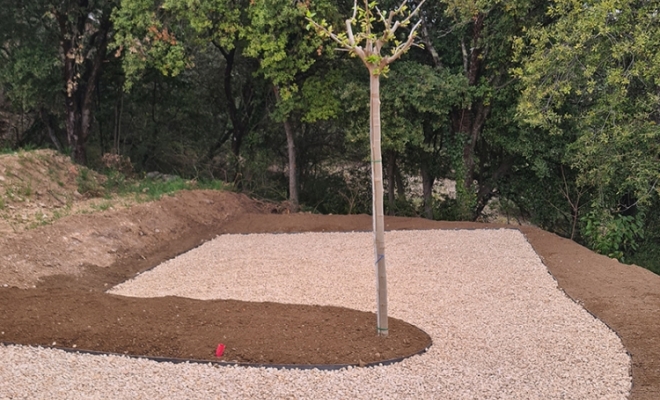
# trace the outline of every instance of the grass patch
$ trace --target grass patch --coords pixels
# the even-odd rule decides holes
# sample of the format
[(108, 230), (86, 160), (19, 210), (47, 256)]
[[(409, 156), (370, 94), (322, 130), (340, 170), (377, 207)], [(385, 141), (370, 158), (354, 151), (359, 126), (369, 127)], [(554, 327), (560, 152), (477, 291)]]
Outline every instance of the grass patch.
[(0, 148), (0, 155), (5, 154), (17, 154), (15, 153), (30, 151), (35, 150), (39, 147), (33, 144), (28, 144), (24, 146), (19, 148), (6, 147)]
[(175, 177), (166, 179), (159, 179), (148, 178), (137, 180), (128, 178), (120, 172), (114, 170), (107, 173), (107, 179), (103, 186), (106, 190), (106, 193), (116, 193), (121, 196), (134, 194), (139, 202), (157, 200), (166, 195), (171, 195), (183, 190), (203, 189), (214, 190), (227, 190), (228, 186), (222, 181), (217, 180), (205, 181), (185, 180), (179, 177)]
[(103, 201), (99, 203), (92, 205), (92, 208), (99, 211), (105, 211), (109, 209), (113, 206), (112, 202), (108, 201)]
[(99, 196), (103, 194), (103, 187), (98, 183), (90, 169), (81, 166), (76, 180), (78, 185), (78, 191), (80, 194), (87, 195), (93, 197)]
[(21, 187), (19, 192), (22, 196), (27, 198), (28, 197), (32, 196), (33, 192), (31, 182), (28, 182), (27, 184)]

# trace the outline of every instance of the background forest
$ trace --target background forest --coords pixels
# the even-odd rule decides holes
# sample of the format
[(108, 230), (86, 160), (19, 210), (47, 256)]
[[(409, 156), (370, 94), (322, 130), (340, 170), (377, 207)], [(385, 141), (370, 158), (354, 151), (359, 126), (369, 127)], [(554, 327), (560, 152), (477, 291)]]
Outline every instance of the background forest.
[[(307, 12), (339, 28), (352, 11), (352, 1), (304, 0), (0, 0), (0, 148), (51, 147), (70, 155), (76, 162), (121, 177), (153, 171), (199, 180), (222, 180), (253, 196), (288, 202), (291, 208), (323, 213), (371, 213), (369, 142), (369, 76), (363, 65), (308, 29)], [(660, 1), (432, 0), (422, 6), (418, 45), (396, 62), (381, 82), (383, 145), (387, 214), (450, 220), (488, 220), (496, 214), (509, 221), (526, 221), (581, 243), (601, 253), (660, 272), (660, 221), (658, 180), (660, 176)], [(378, 8), (389, 11), (402, 3), (382, 0)], [(417, 0), (405, 0), (413, 9)]]

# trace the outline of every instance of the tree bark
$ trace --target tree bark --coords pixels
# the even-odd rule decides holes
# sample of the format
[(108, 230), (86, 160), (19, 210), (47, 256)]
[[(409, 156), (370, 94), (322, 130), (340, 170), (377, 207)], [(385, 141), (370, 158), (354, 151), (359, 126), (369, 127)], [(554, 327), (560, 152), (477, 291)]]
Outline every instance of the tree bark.
[(433, 219), (433, 201), (432, 190), (435, 178), (432, 175), (423, 164), (421, 168), (422, 184), (423, 188), (424, 210), (424, 217), (428, 219)]
[(395, 185), (396, 157), (396, 152), (393, 150), (389, 150), (387, 153), (387, 165), (388, 195), (388, 202), (389, 208), (388, 213), (391, 217), (395, 215)]
[[(285, 118), (283, 123), (287, 141), (288, 163), (289, 193), (289, 201), (291, 204), (291, 211), (296, 213), (299, 209), (299, 204), (298, 187), (297, 176), (296, 157), (295, 138), (294, 131), (288, 116)], [(274, 85), (273, 89), (278, 102), (281, 100), (278, 87)]]
[(238, 158), (243, 139), (245, 135), (245, 127), (242, 119), (239, 114), (239, 111), (234, 98), (232, 80), (232, 74), (235, 63), (236, 47), (229, 51), (227, 51), (221, 46), (214, 42), (214, 44), (224, 57), (226, 62), (223, 79), (224, 81), (224, 93), (229, 116), (232, 123), (231, 136), (231, 145), (232, 153)]
[[(64, 59), (63, 76), (65, 83), (65, 104), (66, 118), (65, 123), (67, 135), (67, 140), (72, 152), (72, 157), (75, 162), (84, 165), (87, 161), (85, 145), (90, 133), (93, 114), (93, 99), (95, 89), (98, 82), (107, 50), (108, 34), (111, 27), (109, 16), (104, 14), (97, 30), (85, 42), (85, 35), (89, 35), (88, 28), (88, 12), (84, 9), (88, 4), (84, 1), (79, 4), (81, 8), (75, 21), (70, 22), (68, 14), (60, 13), (56, 14), (60, 30), (61, 39), (60, 44)], [(89, 61), (88, 56), (92, 53), (94, 49), (93, 57)]]
[[(464, 140), (462, 154), (464, 173), (462, 177), (464, 189), (469, 193), (474, 193), (475, 167), (475, 153), (477, 144), (490, 110), (490, 106), (485, 106), (482, 100), (477, 100), (463, 108), (454, 110), (452, 114), (452, 129)], [(469, 49), (464, 40), (461, 41), (461, 48), (463, 56), (464, 72), (470, 87), (476, 86), (479, 82), (485, 57), (484, 51), (480, 46), (481, 37), (484, 25), (486, 14), (480, 13), (475, 16), (472, 26)], [(476, 210), (471, 210), (472, 215), (476, 216)]]
[(373, 222), (377, 283), (377, 326), (378, 334), (386, 337), (388, 333), (387, 286), (385, 259), (384, 226), (383, 193), (383, 179), (381, 145), (380, 92), (379, 75), (370, 70), (370, 132), (371, 152), (373, 207)]
[(284, 125), (287, 141), (289, 180), (289, 201), (291, 204), (291, 211), (296, 213), (299, 209), (299, 202), (297, 178), (296, 155), (294, 132), (289, 119), (285, 118)]
[(42, 107), (40, 110), (40, 115), (42, 120), (46, 127), (49, 137), (56, 148), (58, 152), (62, 152), (62, 147), (56, 135), (51, 122), (51, 118), (47, 111)]

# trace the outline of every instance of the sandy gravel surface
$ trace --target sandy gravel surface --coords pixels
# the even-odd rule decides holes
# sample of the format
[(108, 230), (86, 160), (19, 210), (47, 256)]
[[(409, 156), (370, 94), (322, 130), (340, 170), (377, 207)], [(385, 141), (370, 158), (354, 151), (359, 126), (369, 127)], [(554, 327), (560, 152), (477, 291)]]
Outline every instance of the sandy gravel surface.
[[(564, 295), (521, 233), (515, 230), (479, 230), (475, 231), (402, 231), (386, 233), (390, 315), (417, 325), (431, 335), (434, 345), (428, 353), (388, 367), (360, 368), (332, 372), (179, 365), (113, 357), (70, 355), (59, 351), (17, 347), (0, 347), (0, 394), (0, 398), (200, 398), (364, 398), (509, 399), (626, 399), (630, 389), (630, 360), (617, 335)], [(174, 295), (203, 299), (218, 298), (343, 306), (368, 311), (376, 309), (371, 233), (309, 233), (272, 235), (224, 235), (113, 289), (116, 294), (144, 297)]]

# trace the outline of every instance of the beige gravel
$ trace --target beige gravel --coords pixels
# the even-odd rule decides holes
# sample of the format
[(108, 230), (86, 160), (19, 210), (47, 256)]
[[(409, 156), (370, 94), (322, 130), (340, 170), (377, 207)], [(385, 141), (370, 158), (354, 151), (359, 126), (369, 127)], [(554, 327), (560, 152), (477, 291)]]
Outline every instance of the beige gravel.
[[(477, 230), (473, 231), (402, 231), (386, 233), (390, 315), (417, 325), (431, 335), (434, 344), (427, 353), (390, 366), (332, 371), (282, 370), (162, 363), (124, 358), (66, 354), (60, 351), (16, 346), (0, 347), (0, 398), (135, 399), (315, 398), (506, 399), (626, 399), (631, 387), (630, 360), (617, 335), (564, 295), (521, 233), (515, 230)], [(224, 235), (111, 290), (116, 294), (145, 297), (173, 295), (202, 299), (219, 298), (344, 306), (367, 311), (375, 310), (375, 284), (371, 233), (308, 233), (271, 235)]]

